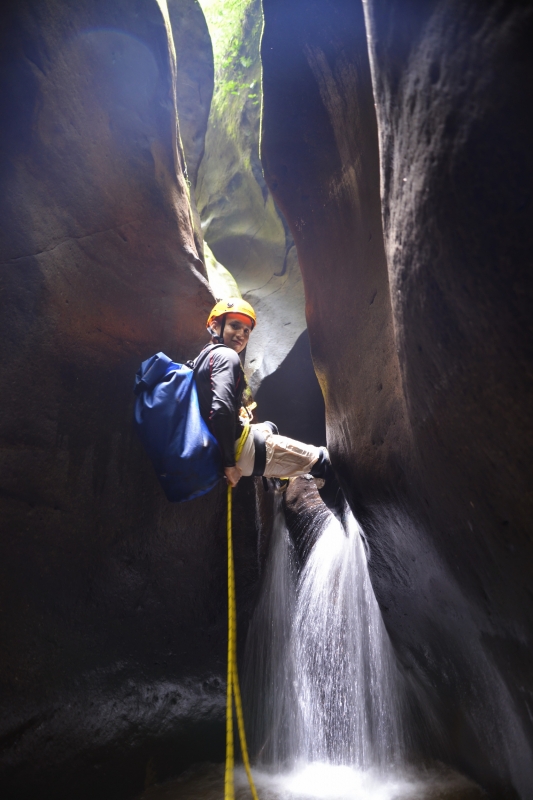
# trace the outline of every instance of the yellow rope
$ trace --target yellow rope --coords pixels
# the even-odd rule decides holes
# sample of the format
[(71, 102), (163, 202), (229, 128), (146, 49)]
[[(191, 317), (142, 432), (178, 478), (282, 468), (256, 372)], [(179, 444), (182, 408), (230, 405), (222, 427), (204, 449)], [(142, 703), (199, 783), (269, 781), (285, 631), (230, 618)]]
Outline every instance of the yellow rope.
[[(249, 782), (253, 800), (258, 800), (251, 772), (246, 740), (237, 665), (236, 605), (235, 596), (235, 582), (232, 537), (232, 487), (228, 484), (227, 507), (228, 563), (228, 657), (227, 680), (226, 735), (226, 750), (225, 789), (224, 796), (225, 800), (234, 800), (234, 740), (233, 717), (233, 699), (235, 702), (238, 729), (243, 761)], [(246, 425), (236, 450), (236, 460), (238, 460), (249, 432), (249, 425)]]
[(239, 440), (236, 450), (235, 455), (235, 459), (237, 463), (242, 453), (243, 448), (246, 441), (248, 437), (250, 430), (250, 424), (249, 420), (241, 419), (243, 426), (243, 431)]

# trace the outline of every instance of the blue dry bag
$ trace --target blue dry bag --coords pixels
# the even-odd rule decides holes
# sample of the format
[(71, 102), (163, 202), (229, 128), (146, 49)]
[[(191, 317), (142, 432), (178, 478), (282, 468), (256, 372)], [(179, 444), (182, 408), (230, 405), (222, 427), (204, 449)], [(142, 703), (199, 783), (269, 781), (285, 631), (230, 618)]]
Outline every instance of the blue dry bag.
[(211, 490), (223, 475), (219, 445), (201, 416), (193, 369), (171, 361), (164, 353), (160, 352), (143, 362), (136, 376), (134, 392), (137, 396), (135, 407), (135, 426), (142, 442), (153, 464), (162, 487), (169, 501), (180, 502), (200, 496)]

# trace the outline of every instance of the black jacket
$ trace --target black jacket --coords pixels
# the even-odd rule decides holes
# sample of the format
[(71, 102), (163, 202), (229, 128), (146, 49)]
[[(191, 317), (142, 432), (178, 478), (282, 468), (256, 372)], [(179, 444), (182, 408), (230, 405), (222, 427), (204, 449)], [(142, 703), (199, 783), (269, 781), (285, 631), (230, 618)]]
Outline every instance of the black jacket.
[[(235, 441), (241, 436), (242, 426), (239, 415), (245, 383), (244, 373), (239, 356), (235, 351), (223, 345), (216, 346), (208, 345), (201, 352), (194, 363), (198, 365), (195, 376), (201, 414), (218, 442), (221, 449), (224, 467), (235, 466)], [(208, 354), (204, 353), (207, 348), (212, 348)]]

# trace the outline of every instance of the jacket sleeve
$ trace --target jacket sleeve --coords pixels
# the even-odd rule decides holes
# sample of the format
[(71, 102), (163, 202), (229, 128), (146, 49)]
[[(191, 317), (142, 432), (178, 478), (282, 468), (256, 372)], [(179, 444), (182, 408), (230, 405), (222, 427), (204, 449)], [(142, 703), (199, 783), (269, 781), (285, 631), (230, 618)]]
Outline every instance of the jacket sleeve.
[(224, 467), (235, 466), (235, 441), (238, 435), (237, 426), (239, 387), (242, 380), (240, 359), (236, 353), (228, 348), (221, 348), (213, 351), (210, 356), (209, 361), (210, 378), (212, 397), (209, 421), (211, 429), (221, 448)]

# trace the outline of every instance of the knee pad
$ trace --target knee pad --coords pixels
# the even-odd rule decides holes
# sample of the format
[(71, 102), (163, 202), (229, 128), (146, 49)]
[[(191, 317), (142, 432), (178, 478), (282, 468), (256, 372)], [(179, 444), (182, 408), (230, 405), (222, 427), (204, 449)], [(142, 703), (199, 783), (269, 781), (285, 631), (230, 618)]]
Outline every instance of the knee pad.
[(275, 435), (279, 435), (279, 430), (277, 426), (273, 422), (269, 421), (266, 421), (260, 424), (264, 425), (264, 426), (269, 428), (271, 433)]
[(252, 473), (253, 476), (263, 476), (266, 466), (266, 434), (253, 426), (252, 433), (254, 440), (255, 457), (254, 458), (254, 465)]

